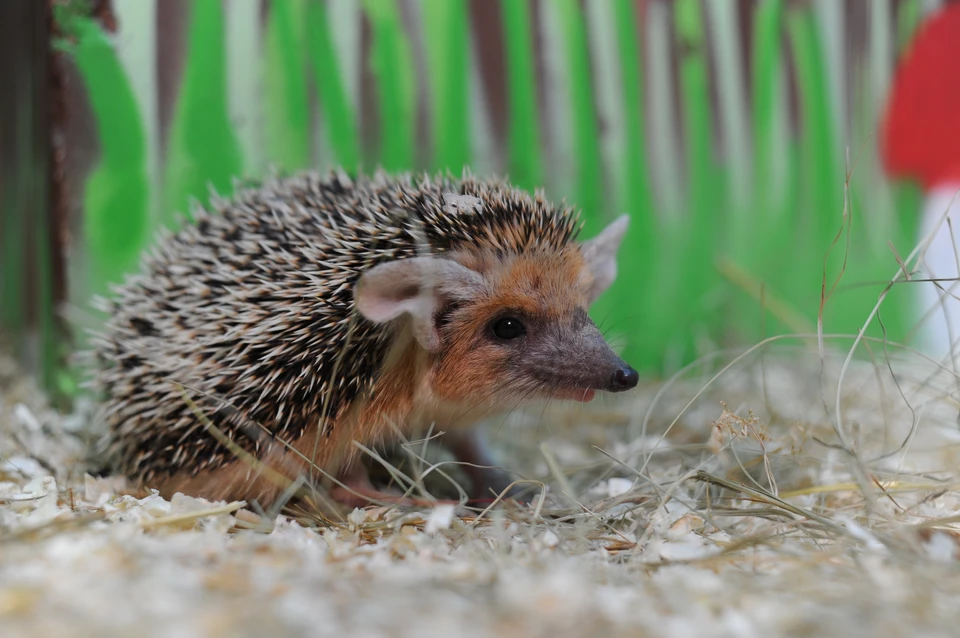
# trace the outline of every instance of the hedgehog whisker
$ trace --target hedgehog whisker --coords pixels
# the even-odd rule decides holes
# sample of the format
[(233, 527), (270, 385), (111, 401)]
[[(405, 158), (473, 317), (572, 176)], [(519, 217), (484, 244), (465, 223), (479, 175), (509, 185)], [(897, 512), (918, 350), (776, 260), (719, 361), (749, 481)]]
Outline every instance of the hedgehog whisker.
[(606, 312), (601, 319), (597, 325), (598, 329), (603, 334), (605, 334), (605, 329), (604, 331), (603, 326), (609, 318), (615, 308), (611, 307)]
[(635, 320), (639, 321), (643, 317), (642, 313), (636, 313), (623, 317), (606, 328), (601, 330), (601, 334), (605, 337), (615, 328), (624, 324), (624, 323), (631, 322)]

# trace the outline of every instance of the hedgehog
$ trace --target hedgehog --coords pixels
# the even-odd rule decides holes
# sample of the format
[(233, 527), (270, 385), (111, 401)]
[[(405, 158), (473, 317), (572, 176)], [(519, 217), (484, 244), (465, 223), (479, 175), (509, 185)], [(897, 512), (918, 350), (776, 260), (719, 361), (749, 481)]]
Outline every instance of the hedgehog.
[(93, 382), (107, 435), (110, 467), (141, 487), (154, 489), (167, 498), (178, 492), (212, 500), (244, 500), (272, 504), (292, 481), (308, 476), (335, 501), (349, 507), (402, 497), (374, 487), (362, 462), (361, 446), (382, 446), (430, 428), (443, 433), (440, 442), (467, 469), (471, 500), (503, 494), (520, 499), (517, 483), (495, 463), (477, 425), (486, 417), (532, 400), (591, 400), (597, 391), (620, 392), (636, 387), (640, 375), (614, 352), (587, 313), (591, 304), (616, 279), (616, 256), (629, 220), (621, 215), (590, 241), (579, 242), (579, 212), (493, 178), (377, 173), (350, 177), (338, 170), (271, 177), (258, 184), (239, 185), (231, 198), (213, 198), (175, 231), (165, 231), (143, 258), (138, 273), (127, 277), (100, 306), (108, 316), (92, 340)]

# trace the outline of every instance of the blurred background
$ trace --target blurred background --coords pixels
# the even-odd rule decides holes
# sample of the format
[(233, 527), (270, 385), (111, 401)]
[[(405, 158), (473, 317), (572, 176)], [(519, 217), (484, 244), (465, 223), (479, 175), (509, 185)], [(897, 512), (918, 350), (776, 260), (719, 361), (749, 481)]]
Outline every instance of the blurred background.
[[(343, 167), (349, 174), (373, 169), (493, 173), (581, 208), (587, 236), (624, 211), (632, 216), (617, 283), (592, 312), (633, 364), (651, 376), (668, 375), (708, 351), (746, 346), (773, 335), (799, 333), (857, 334), (904, 256), (916, 245), (922, 190), (908, 179), (893, 181), (882, 170), (880, 129), (896, 64), (926, 17), (946, 6), (941, 0), (45, 0), (4, 0), (0, 5), (0, 304), (0, 326), (8, 346), (60, 397), (77, 392), (68, 357), (98, 320), (88, 301), (136, 269), (139, 255), (162, 227), (175, 228), (193, 203), (274, 171)], [(909, 286), (892, 288), (867, 333), (909, 343), (916, 325)]]

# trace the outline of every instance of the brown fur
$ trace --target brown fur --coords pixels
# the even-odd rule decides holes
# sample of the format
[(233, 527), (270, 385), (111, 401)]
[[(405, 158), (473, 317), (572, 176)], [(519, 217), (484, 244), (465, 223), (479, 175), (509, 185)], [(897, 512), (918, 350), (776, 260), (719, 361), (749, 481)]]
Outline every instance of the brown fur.
[(540, 318), (546, 322), (555, 322), (586, 304), (580, 280), (583, 264), (579, 251), (568, 250), (561, 252), (535, 252), (513, 256), (502, 261), (487, 253), (468, 253), (454, 256), (458, 262), (483, 274), (491, 290), (490, 295), (467, 306), (453, 321), (445, 351), (437, 363), (433, 383), (434, 392), (449, 401), (468, 402), (495, 400), (505, 361), (505, 354), (478, 338), (487, 322), (503, 310), (516, 310), (527, 316)]

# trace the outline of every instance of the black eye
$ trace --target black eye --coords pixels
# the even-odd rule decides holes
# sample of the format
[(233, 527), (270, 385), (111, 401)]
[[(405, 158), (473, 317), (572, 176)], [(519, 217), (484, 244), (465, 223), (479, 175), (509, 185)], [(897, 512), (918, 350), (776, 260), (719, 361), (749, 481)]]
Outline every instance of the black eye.
[(524, 335), (526, 331), (524, 326), (518, 319), (511, 317), (506, 317), (496, 320), (493, 324), (492, 329), (495, 336), (500, 339), (505, 340), (511, 340)]

